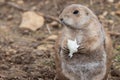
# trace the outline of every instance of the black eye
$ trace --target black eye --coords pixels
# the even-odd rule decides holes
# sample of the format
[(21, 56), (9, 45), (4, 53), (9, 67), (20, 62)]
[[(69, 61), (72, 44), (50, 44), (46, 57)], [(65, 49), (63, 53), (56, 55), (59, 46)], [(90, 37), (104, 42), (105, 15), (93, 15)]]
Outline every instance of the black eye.
[(78, 14), (79, 12), (80, 11), (76, 10), (72, 13), (74, 14)]

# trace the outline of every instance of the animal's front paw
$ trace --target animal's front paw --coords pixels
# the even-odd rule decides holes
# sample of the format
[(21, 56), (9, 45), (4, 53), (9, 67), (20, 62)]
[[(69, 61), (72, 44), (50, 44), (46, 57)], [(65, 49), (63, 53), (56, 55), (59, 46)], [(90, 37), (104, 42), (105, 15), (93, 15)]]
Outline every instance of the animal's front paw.
[(69, 49), (67, 47), (63, 47), (65, 48), (62, 48), (63, 52), (68, 54), (69, 53)]
[(78, 47), (78, 52), (81, 53), (87, 53), (86, 49), (84, 48), (86, 47), (80, 47), (82, 46)]

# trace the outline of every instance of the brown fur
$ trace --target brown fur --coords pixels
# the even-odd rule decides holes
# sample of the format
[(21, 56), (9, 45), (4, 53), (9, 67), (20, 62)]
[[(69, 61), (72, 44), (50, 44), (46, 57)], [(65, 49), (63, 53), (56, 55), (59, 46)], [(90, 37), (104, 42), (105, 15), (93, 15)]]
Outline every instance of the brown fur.
[[(112, 44), (109, 35), (105, 32), (103, 27), (102, 26), (99, 22), (97, 18), (92, 12), (92, 11), (85, 7), (77, 4), (72, 4), (74, 5), (69, 6), (63, 10), (63, 11), (60, 16), (60, 18), (63, 18), (63, 22), (66, 27), (64, 27), (59, 36), (56, 42), (55, 49), (56, 53), (55, 54), (55, 58), (56, 68), (57, 78), (60, 80), (102, 80), (104, 77), (104, 80), (106, 80), (107, 74), (109, 70), (111, 64), (112, 50)], [(69, 39), (74, 40), (76, 37), (77, 41), (77, 43), (81, 46), (78, 48), (78, 52), (74, 53), (72, 58), (71, 58), (68, 56), (69, 52), (67, 48), (67, 40)], [(81, 12), (81, 13), (74, 16), (71, 12), (72, 12), (77, 9)], [(107, 59), (108, 60), (104, 61), (106, 59), (104, 55), (107, 55)], [(68, 20), (67, 22), (64, 20)], [(72, 20), (69, 19), (74, 19)], [(79, 25), (78, 23), (79, 21)], [(106, 69), (107, 67), (107, 71)], [(79, 66), (81, 67), (78, 67)], [(96, 69), (93, 69), (94, 68)]]
[[(111, 65), (112, 65), (112, 59), (113, 59), (113, 57), (115, 56), (115, 54), (113, 54), (112, 40), (111, 42), (110, 35), (108, 33), (106, 33), (106, 39), (105, 39), (106, 41), (105, 41), (105, 49), (107, 54), (107, 72), (105, 77), (104, 80), (107, 80), (108, 77), (108, 75), (110, 71)], [(107, 32), (107, 31), (106, 31)]]

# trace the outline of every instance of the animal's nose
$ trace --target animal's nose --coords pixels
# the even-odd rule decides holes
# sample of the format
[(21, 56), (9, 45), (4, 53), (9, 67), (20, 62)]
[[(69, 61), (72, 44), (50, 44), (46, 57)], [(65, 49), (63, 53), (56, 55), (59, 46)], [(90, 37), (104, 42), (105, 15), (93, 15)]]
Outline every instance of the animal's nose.
[(63, 18), (60, 18), (61, 23), (63, 20)]

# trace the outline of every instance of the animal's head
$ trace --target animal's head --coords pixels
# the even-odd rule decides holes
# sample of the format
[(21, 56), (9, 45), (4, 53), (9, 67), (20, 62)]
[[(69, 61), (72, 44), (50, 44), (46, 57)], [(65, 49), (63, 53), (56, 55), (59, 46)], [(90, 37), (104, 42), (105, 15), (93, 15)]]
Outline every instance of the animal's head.
[(69, 27), (76, 28), (77, 29), (81, 28), (82, 25), (86, 24), (86, 22), (87, 22), (92, 18), (97, 18), (91, 10), (84, 6), (77, 4), (73, 4), (65, 8), (62, 12), (59, 17), (61, 22), (65, 25)]

